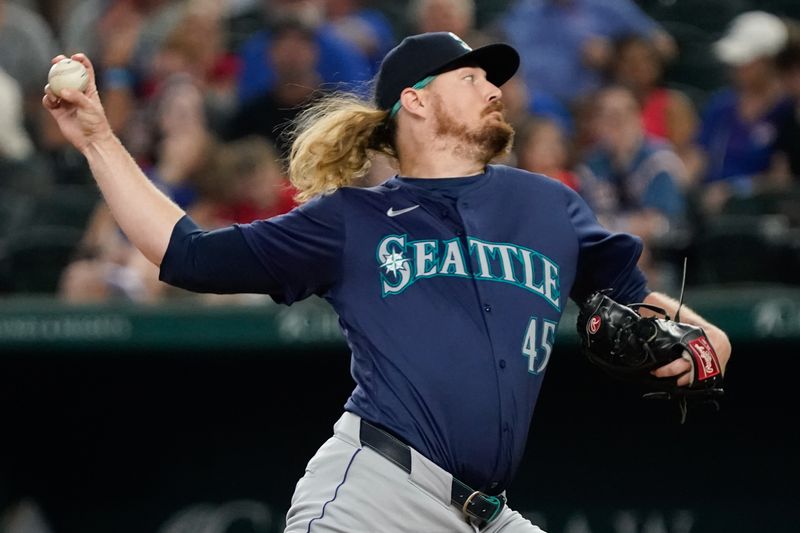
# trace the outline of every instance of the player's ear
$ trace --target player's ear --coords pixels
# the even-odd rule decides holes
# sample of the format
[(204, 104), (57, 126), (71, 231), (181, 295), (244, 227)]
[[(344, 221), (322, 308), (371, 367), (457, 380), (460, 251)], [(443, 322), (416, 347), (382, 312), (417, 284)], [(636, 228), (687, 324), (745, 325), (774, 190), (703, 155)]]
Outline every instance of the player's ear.
[(401, 92), (400, 101), (403, 108), (406, 112), (413, 115), (424, 116), (429, 108), (426, 101), (422, 97), (420, 90), (412, 88), (406, 88)]

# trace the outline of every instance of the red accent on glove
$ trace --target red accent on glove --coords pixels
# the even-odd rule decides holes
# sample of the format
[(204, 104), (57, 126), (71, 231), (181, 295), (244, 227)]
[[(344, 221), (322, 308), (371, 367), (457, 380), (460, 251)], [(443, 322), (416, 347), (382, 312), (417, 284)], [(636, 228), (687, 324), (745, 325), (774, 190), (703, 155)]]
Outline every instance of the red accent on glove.
[(720, 364), (717, 356), (713, 348), (705, 336), (701, 336), (688, 342), (688, 346), (694, 359), (696, 372), (696, 378), (699, 382), (705, 380), (721, 373)]

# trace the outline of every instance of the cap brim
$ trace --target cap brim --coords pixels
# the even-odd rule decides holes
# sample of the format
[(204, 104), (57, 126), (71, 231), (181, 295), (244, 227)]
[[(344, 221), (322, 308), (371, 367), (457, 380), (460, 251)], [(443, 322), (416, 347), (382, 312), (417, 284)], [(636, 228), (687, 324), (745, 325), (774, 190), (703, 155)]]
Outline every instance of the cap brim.
[(519, 67), (520, 59), (518, 52), (512, 46), (502, 43), (494, 43), (475, 49), (437, 69), (431, 75), (446, 72), (467, 65), (473, 65), (482, 68), (487, 74), (487, 79), (493, 84), (499, 87), (513, 77)]
[(713, 49), (716, 56), (719, 60), (726, 64), (734, 66), (739, 66), (747, 63), (758, 57), (757, 52), (754, 52), (753, 48), (747, 44), (731, 39), (723, 39), (713, 44)]

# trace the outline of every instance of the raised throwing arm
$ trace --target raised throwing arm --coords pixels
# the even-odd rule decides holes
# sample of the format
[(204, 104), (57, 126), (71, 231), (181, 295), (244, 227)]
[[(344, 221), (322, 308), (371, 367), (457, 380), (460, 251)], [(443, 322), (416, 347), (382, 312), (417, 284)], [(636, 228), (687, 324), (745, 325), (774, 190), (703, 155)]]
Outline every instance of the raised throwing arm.
[[(130, 241), (155, 265), (160, 265), (166, 251), (172, 231), (176, 223), (185, 213), (151, 183), (113, 132), (106, 117), (96, 86), (94, 69), (90, 60), (83, 54), (75, 54), (70, 58), (85, 65), (89, 75), (89, 83), (85, 92), (64, 89), (58, 99), (47, 85), (42, 104), (53, 116), (64, 135), (87, 159), (94, 177), (115, 219)], [(59, 56), (53, 59), (53, 64), (65, 57)]]

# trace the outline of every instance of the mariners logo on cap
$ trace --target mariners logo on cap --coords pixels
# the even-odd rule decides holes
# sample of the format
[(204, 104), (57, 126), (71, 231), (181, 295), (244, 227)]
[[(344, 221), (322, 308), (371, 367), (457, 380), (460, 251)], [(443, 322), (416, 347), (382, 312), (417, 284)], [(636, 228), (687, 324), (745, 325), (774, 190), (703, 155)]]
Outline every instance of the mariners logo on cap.
[(464, 49), (468, 51), (472, 51), (472, 49), (469, 45), (453, 32), (448, 32), (449, 35), (461, 45)]

